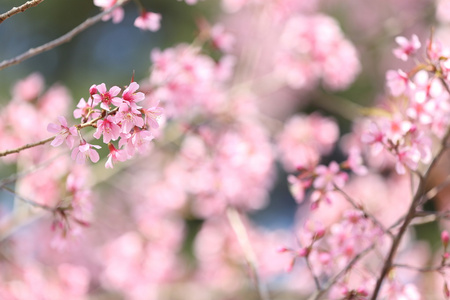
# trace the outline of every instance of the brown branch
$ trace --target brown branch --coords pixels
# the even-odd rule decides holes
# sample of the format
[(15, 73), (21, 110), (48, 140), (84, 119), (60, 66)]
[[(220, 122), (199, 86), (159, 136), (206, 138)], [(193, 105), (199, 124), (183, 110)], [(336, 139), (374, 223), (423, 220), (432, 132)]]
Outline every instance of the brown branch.
[(52, 41), (38, 47), (30, 49), (24, 53), (13, 58), (8, 60), (4, 60), (4, 61), (0, 63), (0, 70), (4, 69), (13, 65), (23, 62), (23, 61), (41, 53), (48, 51), (64, 43), (68, 42), (72, 39), (77, 35), (98, 22), (101, 21), (104, 16), (109, 14), (115, 9), (123, 5), (130, 0), (122, 0), (115, 5), (109, 9), (102, 12), (93, 17), (89, 18), (85, 21), (64, 35)]
[(305, 258), (306, 262), (306, 265), (310, 272), (311, 276), (312, 276), (317, 290), (320, 291), (322, 290), (319, 279), (315, 273), (314, 272), (311, 265), (308, 254)]
[[(41, 145), (45, 144), (55, 139), (57, 135), (51, 137), (41, 141), (34, 143), (25, 145), (15, 149), (9, 150), (2, 152), (0, 152), (0, 157), (15, 153), (19, 153), (20, 151), (35, 147)], [(101, 114), (100, 116), (86, 123), (80, 124), (81, 125), (76, 125), (77, 129), (79, 129), (84, 128), (89, 126), (93, 126), (93, 124), (104, 117), (105, 117), (105, 114)], [(114, 113), (119, 109), (117, 108), (108, 113)]]
[(42, 145), (54, 140), (56, 136), (57, 135), (53, 136), (44, 140), (34, 143), (25, 145), (15, 149), (9, 150), (2, 152), (0, 152), (0, 157), (15, 153), (19, 153), (20, 151), (35, 147), (41, 145)]
[(2, 22), (16, 14), (23, 12), (28, 9), (37, 5), (44, 1), (45, 0), (31, 0), (18, 7), (14, 7), (10, 10), (0, 15), (0, 23), (2, 23)]
[(378, 278), (372, 295), (371, 300), (376, 300), (382, 284), (385, 278), (393, 266), (393, 260), (395, 256), (399, 246), (402, 238), (414, 217), (416, 216), (416, 210), (418, 205), (420, 204), (423, 197), (426, 197), (425, 183), (434, 166), (436, 165), (447, 148), (446, 145), (448, 139), (450, 135), (450, 128), (448, 128), (446, 133), (444, 137), (441, 142), (441, 148), (431, 163), (426, 172), (425, 175), (420, 178), (421, 179), (419, 185), (413, 198), (407, 213), (404, 218), (401, 226), (398, 233), (393, 241), (387, 257), (381, 270), (381, 272)]

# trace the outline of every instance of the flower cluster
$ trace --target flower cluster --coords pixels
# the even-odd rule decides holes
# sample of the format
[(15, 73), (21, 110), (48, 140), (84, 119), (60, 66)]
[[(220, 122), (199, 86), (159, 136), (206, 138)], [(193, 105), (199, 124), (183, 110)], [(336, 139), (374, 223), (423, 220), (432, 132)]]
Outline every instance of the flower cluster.
[[(162, 16), (158, 13), (148, 12), (141, 7), (141, 14), (135, 19), (134, 26), (143, 30), (148, 30), (154, 32), (160, 30), (160, 24)], [(107, 21), (111, 19), (113, 23), (120, 23), (124, 18), (125, 13), (123, 8), (119, 6), (113, 9), (111, 13), (104, 16), (102, 21)], [(94, 0), (94, 5), (101, 8), (104, 11), (112, 8), (116, 5), (122, 3), (117, 0)]]
[(156, 49), (151, 52), (151, 59), (153, 63), (150, 79), (150, 84), (152, 88), (152, 95), (156, 98), (160, 99), (164, 103), (167, 110), (167, 114), (172, 117), (179, 117), (186, 115), (195, 115), (199, 113), (212, 112), (216, 111), (224, 105), (226, 100), (225, 84), (232, 73), (232, 62), (230, 62), (230, 57), (225, 56), (222, 60), (217, 63), (210, 57), (201, 53), (201, 48), (194, 47), (186, 44), (181, 44), (174, 48), (169, 48), (163, 51)]
[[(59, 117), (59, 124), (48, 124), (48, 131), (56, 133), (56, 137), (52, 142), (52, 146), (59, 146), (65, 141), (68, 147), (72, 150), (72, 158), (79, 164), (83, 164), (88, 157), (94, 163), (99, 162), (99, 155), (97, 151), (101, 146), (88, 143), (81, 134), (81, 129), (87, 127), (97, 128), (92, 137), (98, 139), (102, 138), (103, 143), (108, 145), (109, 151), (108, 157), (105, 167), (112, 168), (114, 163), (118, 161), (122, 162), (132, 157), (137, 153), (142, 153), (148, 150), (150, 142), (153, 138), (153, 134), (150, 130), (159, 128), (157, 120), (162, 113), (162, 108), (157, 105), (147, 108), (142, 107), (137, 104), (145, 100), (145, 94), (138, 91), (140, 85), (132, 81), (129, 86), (124, 89), (119, 97), (121, 90), (117, 85), (107, 89), (105, 84), (92, 85), (90, 89), (90, 97), (87, 101), (82, 98), (73, 113), (74, 117), (81, 120), (80, 124), (69, 127), (65, 117)], [(79, 139), (79, 145), (74, 148), (75, 139)], [(117, 141), (119, 146), (114, 145), (112, 141)]]
[(335, 90), (347, 88), (353, 81), (360, 69), (360, 65), (357, 56), (356, 50), (349, 40), (344, 38), (342, 33), (336, 21), (327, 15), (319, 15), (307, 16), (299, 15), (291, 17), (285, 25), (281, 36), (279, 48), (277, 51), (277, 61), (276, 68), (280, 78), (284, 79), (289, 86), (293, 88), (306, 88), (316, 82), (319, 78), (323, 79), (325, 86)]
[[(390, 96), (377, 115), (372, 118), (361, 137), (362, 142), (371, 146), (372, 154), (377, 154), (384, 149), (393, 154), (395, 158), (395, 169), (400, 174), (404, 174), (407, 169), (415, 171), (419, 168), (420, 164), (429, 164), (432, 158), (432, 141), (434, 137), (443, 139), (450, 121), (449, 115), (450, 111), (450, 99), (448, 91), (450, 69), (447, 58), (448, 49), (444, 49), (440, 43), (429, 41), (427, 49), (428, 61), (418, 65), (410, 72), (389, 70), (386, 75), (387, 85)], [(399, 59), (406, 60), (417, 52), (421, 44), (415, 35), (410, 41), (402, 37), (396, 39), (400, 46), (393, 52)]]

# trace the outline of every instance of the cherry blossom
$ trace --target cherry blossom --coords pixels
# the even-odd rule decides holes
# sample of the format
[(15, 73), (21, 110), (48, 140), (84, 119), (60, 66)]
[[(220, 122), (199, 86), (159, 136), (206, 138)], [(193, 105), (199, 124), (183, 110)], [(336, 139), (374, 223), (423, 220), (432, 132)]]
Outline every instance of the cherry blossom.
[(328, 167), (321, 165), (317, 166), (314, 171), (317, 177), (314, 179), (313, 186), (317, 189), (323, 189), (327, 191), (334, 190), (335, 186), (341, 188), (344, 186), (345, 182), (348, 178), (346, 173), (341, 172), (339, 165), (333, 161)]
[(121, 99), (117, 97), (116, 97), (120, 92), (120, 88), (116, 86), (111, 87), (109, 91), (107, 90), (106, 86), (103, 82), (102, 84), (96, 86), (96, 89), (99, 93), (92, 96), (94, 101), (94, 106), (98, 104), (99, 102), (101, 108), (109, 111), (111, 103), (113, 103), (117, 106), (119, 106), (114, 103), (121, 103)]
[(118, 124), (120, 123), (121, 128), (121, 132), (125, 134), (128, 134), (135, 126), (142, 127), (144, 126), (144, 121), (140, 114), (136, 114), (133, 110), (128, 104), (124, 103), (123, 102), (120, 106), (118, 111), (114, 119), (115, 123)]
[(98, 110), (93, 108), (93, 106), (87, 102), (84, 98), (81, 98), (77, 106), (79, 108), (74, 110), (73, 115), (76, 119), (82, 118), (82, 116), (85, 120), (89, 120), (97, 118), (100, 114)]
[(140, 16), (135, 19), (134, 26), (135, 26), (143, 30), (149, 30), (154, 32), (159, 30), (160, 28), (160, 24), (162, 16), (160, 14), (152, 12), (142, 12)]
[(220, 24), (215, 24), (211, 29), (211, 36), (212, 42), (214, 46), (215, 47), (221, 51), (227, 53), (232, 51), (235, 43), (235, 37), (229, 33), (226, 32), (224, 26)]
[(139, 84), (135, 83), (137, 82), (133, 82), (123, 91), (122, 96), (122, 98), (114, 98), (112, 99), (112, 103), (117, 106), (120, 107), (122, 103), (125, 103), (129, 105), (133, 112), (137, 113), (137, 108), (141, 108), (135, 104), (145, 99), (145, 97), (144, 93), (140, 92), (136, 92), (139, 88)]
[(99, 120), (97, 123), (97, 129), (93, 136), (97, 139), (99, 139), (102, 134), (103, 136), (103, 142), (106, 144), (110, 142), (112, 140), (116, 140), (119, 138), (121, 130), (120, 126), (118, 126), (115, 122), (114, 124), (114, 120), (112, 116), (109, 116), (103, 120)]
[(123, 150), (119, 150), (115, 148), (115, 146), (111, 143), (109, 143), (108, 146), (110, 153), (108, 154), (108, 158), (106, 163), (105, 166), (107, 168), (113, 168), (113, 163), (118, 161), (122, 162), (126, 160), (127, 159), (127, 155), (125, 154)]
[(409, 57), (416, 53), (416, 52), (421, 46), (421, 44), (417, 36), (418, 35), (413, 34), (410, 40), (402, 36), (400, 36), (396, 37), (395, 41), (398, 43), (399, 47), (393, 50), (394, 55), (398, 58), (404, 61), (407, 61)]
[(101, 147), (97, 145), (93, 145), (88, 143), (84, 141), (81, 141), (79, 146), (74, 148), (71, 155), (71, 156), (74, 161), (75, 159), (78, 164), (83, 164), (86, 162), (86, 158), (88, 158), (94, 163), (98, 162), (99, 160), (99, 155), (96, 150), (92, 148), (98, 149), (102, 148)]
[(59, 119), (60, 125), (54, 124), (55, 123), (50, 123), (47, 128), (48, 131), (53, 133), (57, 133), (57, 135), (51, 144), (52, 146), (56, 147), (60, 145), (65, 141), (67, 145), (70, 149), (72, 149), (75, 141), (74, 136), (77, 136), (78, 132), (76, 128), (73, 126), (69, 128), (66, 120), (65, 117), (61, 116), (57, 118)]
[[(124, 11), (122, 7), (118, 7), (112, 11), (112, 13), (103, 17), (103, 21), (106, 21), (112, 18), (113, 23), (119, 23), (123, 20), (124, 16)], [(106, 10), (112, 8), (114, 5), (118, 3), (118, 0), (94, 0), (94, 5), (98, 6), (99, 7), (103, 9), (101, 10)]]

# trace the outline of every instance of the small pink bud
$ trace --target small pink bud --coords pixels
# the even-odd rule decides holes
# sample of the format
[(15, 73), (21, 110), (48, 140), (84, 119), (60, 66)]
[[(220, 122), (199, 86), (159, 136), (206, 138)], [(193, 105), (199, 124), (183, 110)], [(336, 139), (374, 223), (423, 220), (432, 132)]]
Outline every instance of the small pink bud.
[(341, 288), (341, 294), (343, 295), (347, 295), (349, 291), (347, 287), (346, 288), (345, 286)]
[(315, 237), (315, 239), (319, 239), (323, 237), (325, 234), (325, 228), (321, 228), (317, 229)]
[(98, 90), (97, 91), (97, 87), (95, 84), (91, 86), (89, 90), (91, 96), (95, 94), (97, 94)]
[(306, 257), (309, 253), (309, 249), (307, 248), (300, 248), (302, 249), (298, 250), (297, 255), (298, 253), (298, 256), (302, 257)]
[(368, 291), (363, 287), (359, 287), (357, 290), (358, 295), (367, 296), (368, 296)]
[(285, 270), (287, 271), (285, 272), (291, 272), (294, 266), (295, 262), (295, 258), (293, 258), (290, 262), (288, 266), (287, 266)]
[(286, 252), (291, 251), (291, 250), (285, 247), (279, 247), (277, 250), (278, 253), (282, 253)]
[(442, 231), (441, 235), (441, 239), (445, 249), (446, 248), (447, 248), (450, 238), (448, 231), (444, 230), (445, 231)]
[(450, 253), (449, 252), (445, 252), (443, 255), (444, 260), (445, 259), (448, 259), (450, 257)]

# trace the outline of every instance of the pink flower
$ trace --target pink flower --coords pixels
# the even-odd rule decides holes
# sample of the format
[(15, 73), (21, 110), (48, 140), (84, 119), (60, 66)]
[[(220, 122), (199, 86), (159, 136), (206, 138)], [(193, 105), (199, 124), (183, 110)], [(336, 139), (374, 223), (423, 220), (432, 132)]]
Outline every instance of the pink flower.
[(303, 202), (305, 194), (305, 187), (302, 181), (297, 178), (297, 177), (293, 175), (289, 175), (288, 178), (289, 185), (289, 189), (296, 202), (299, 203)]
[(142, 108), (136, 105), (136, 103), (145, 99), (145, 94), (141, 92), (136, 92), (139, 88), (139, 84), (135, 83), (137, 82), (133, 82), (123, 91), (122, 98), (116, 98), (112, 100), (112, 103), (117, 106), (120, 107), (122, 103), (127, 103), (134, 113), (138, 113), (137, 109)]
[(161, 16), (159, 13), (147, 12), (144, 11), (135, 21), (133, 25), (143, 30), (149, 30), (154, 32), (159, 30), (160, 28)]
[(153, 134), (149, 131), (136, 129), (132, 134), (123, 135), (119, 143), (119, 147), (126, 145), (126, 149), (127, 153), (130, 157), (133, 156), (136, 150), (140, 153), (143, 153), (147, 151), (150, 144), (150, 141), (154, 138)]
[(107, 90), (106, 85), (103, 83), (99, 85), (97, 85), (97, 89), (99, 93), (92, 96), (94, 100), (94, 106), (101, 102), (100, 107), (103, 109), (109, 111), (110, 107), (109, 107), (111, 103), (112, 103), (117, 106), (121, 104), (117, 105), (116, 103), (122, 103), (122, 99), (118, 97), (116, 97), (120, 92), (120, 88), (116, 86), (111, 87), (109, 91)]
[[(124, 16), (124, 11), (122, 7), (118, 7), (111, 12), (111, 14), (107, 15), (102, 18), (103, 22), (108, 20), (112, 17), (113, 24), (114, 23), (118, 23), (122, 21)], [(102, 8), (102, 10), (107, 10), (113, 7), (117, 2), (117, 0), (94, 0), (94, 5), (95, 5)]]
[(137, 126), (141, 128), (144, 126), (144, 121), (141, 116), (134, 113), (134, 112), (130, 111), (130, 107), (125, 103), (122, 103), (119, 108), (119, 110), (116, 115), (115, 118), (115, 123), (121, 123), (122, 133), (126, 134), (130, 132), (135, 126)]
[(390, 91), (393, 96), (399, 96), (404, 93), (407, 87), (408, 81), (409, 81), (408, 76), (404, 71), (400, 70), (396, 71), (392, 70), (388, 70), (386, 74), (387, 87), (388, 87)]
[(87, 120), (98, 117), (100, 115), (99, 114), (98, 110), (94, 109), (91, 104), (89, 104), (83, 99), (85, 98), (81, 98), (77, 106), (79, 108), (74, 110), (73, 114), (76, 119), (78, 119), (82, 117), (86, 119)]
[(112, 140), (116, 140), (119, 138), (121, 129), (117, 124), (115, 124), (112, 116), (108, 116), (107, 118), (103, 120), (99, 120), (97, 123), (97, 129), (93, 136), (98, 140), (103, 133), (103, 141), (105, 144), (110, 142)]
[(405, 37), (401, 36), (396, 37), (396, 42), (401, 46), (393, 50), (394, 55), (398, 58), (404, 61), (407, 61), (408, 57), (416, 53), (416, 52), (421, 46), (421, 44), (417, 36), (418, 35), (412, 35), (411, 40), (406, 39)]
[(352, 147), (349, 151), (349, 155), (347, 161), (345, 162), (348, 167), (356, 174), (359, 175), (366, 175), (368, 171), (366, 167), (363, 165), (363, 161), (360, 150), (356, 147)]
[(66, 119), (62, 116), (58, 117), (58, 118), (60, 125), (54, 124), (55, 123), (50, 123), (47, 128), (48, 131), (53, 133), (57, 133), (57, 135), (53, 141), (51, 143), (52, 146), (55, 147), (59, 146), (65, 141), (69, 148), (72, 149), (74, 144), (74, 136), (77, 136), (77, 130), (75, 126), (73, 126), (69, 128)]
[(370, 122), (368, 129), (362, 134), (361, 139), (362, 142), (373, 146), (374, 155), (375, 154), (380, 153), (384, 147), (384, 144), (386, 140), (386, 133), (380, 129), (378, 125), (376, 123), (372, 122), (371, 124)]
[(73, 149), (71, 156), (74, 161), (75, 159), (78, 164), (84, 164), (86, 160), (87, 156), (94, 163), (98, 162), (99, 160), (99, 156), (96, 150), (92, 149), (93, 148), (100, 149), (101, 147), (97, 145), (88, 144), (85, 140), (81, 141), (79, 146)]
[(397, 157), (397, 162), (395, 166), (395, 168), (398, 174), (405, 174), (406, 172), (405, 166), (412, 170), (416, 170), (418, 166), (418, 164), (421, 158), (421, 154), (420, 153), (417, 149), (413, 148), (405, 148), (407, 149), (402, 149), (398, 150), (396, 157)]
[(43, 90), (44, 86), (44, 79), (42, 75), (38, 73), (34, 73), (19, 81), (14, 85), (12, 93), (14, 98), (19, 100), (30, 101), (36, 99)]
[(115, 146), (111, 143), (108, 144), (108, 145), (110, 152), (110, 154), (108, 154), (108, 158), (106, 163), (105, 166), (107, 168), (113, 168), (113, 162), (119, 161), (122, 162), (126, 160), (127, 159), (127, 155), (125, 154), (123, 150), (119, 150), (115, 148)]
[(233, 47), (235, 43), (235, 37), (229, 33), (225, 31), (224, 25), (218, 24), (214, 26), (213, 26), (211, 30), (211, 36), (213, 45), (218, 49), (223, 52), (227, 53), (234, 49), (233, 48)]
[(348, 178), (348, 175), (340, 170), (339, 164), (333, 161), (329, 164), (329, 168), (323, 165), (320, 165), (315, 168), (315, 172), (317, 176), (313, 183), (314, 188), (318, 189), (322, 189), (326, 191), (330, 191), (335, 189), (334, 185), (340, 188), (344, 186), (345, 182)]
[(163, 108), (158, 106), (160, 101), (156, 101), (158, 102), (153, 106), (149, 108), (143, 108), (142, 110), (145, 116), (145, 120), (148, 125), (152, 128), (155, 129), (159, 128), (159, 125), (157, 121), (159, 117), (163, 114), (164, 109)]

